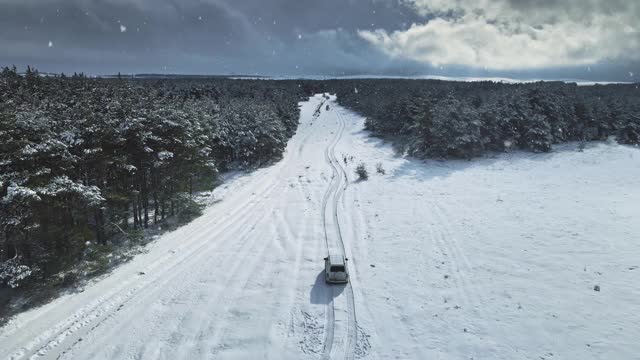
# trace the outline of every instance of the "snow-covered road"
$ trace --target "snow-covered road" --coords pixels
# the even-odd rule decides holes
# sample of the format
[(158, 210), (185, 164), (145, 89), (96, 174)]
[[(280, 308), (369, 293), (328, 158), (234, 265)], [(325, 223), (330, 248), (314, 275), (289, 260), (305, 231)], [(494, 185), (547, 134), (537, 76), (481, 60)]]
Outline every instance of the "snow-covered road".
[[(234, 180), (216, 190), (223, 200), (210, 206), (201, 218), (152, 242), (147, 251), (82, 291), (61, 297), (51, 303), (19, 315), (0, 331), (0, 355), (10, 358), (67, 359), (427, 359), (635, 359), (640, 351), (640, 230), (640, 156), (638, 150), (617, 145), (593, 144), (581, 153), (567, 147), (549, 155), (511, 154), (469, 162), (421, 162), (396, 156), (390, 147), (362, 132), (363, 119), (319, 95), (302, 104), (301, 126), (289, 143), (283, 161)], [(326, 285), (323, 274), (323, 258), (329, 251), (350, 257), (351, 282), (347, 285)], [(371, 179), (358, 183), (353, 171), (360, 160), (367, 164)], [(387, 174), (376, 174), (375, 165), (379, 161)]]
[[(348, 126), (333, 102), (318, 96), (302, 104), (301, 124), (297, 133), (291, 140), (282, 161), (232, 182), (219, 191), (226, 193), (221, 201), (208, 208), (203, 216), (190, 224), (164, 236), (149, 246), (149, 251), (114, 271), (111, 275), (76, 294), (65, 296), (47, 305), (20, 315), (1, 331), (0, 349), (11, 358), (81, 358), (85, 359), (160, 358), (172, 359), (181, 358), (271, 358), (275, 359), (308, 357), (347, 358), (367, 350), (357, 344), (357, 333), (351, 284), (344, 286), (327, 286), (321, 272), (328, 247), (339, 253), (344, 251), (338, 223), (337, 204), (347, 184), (347, 175), (335, 159), (334, 148)], [(335, 109), (326, 111), (325, 102)]]

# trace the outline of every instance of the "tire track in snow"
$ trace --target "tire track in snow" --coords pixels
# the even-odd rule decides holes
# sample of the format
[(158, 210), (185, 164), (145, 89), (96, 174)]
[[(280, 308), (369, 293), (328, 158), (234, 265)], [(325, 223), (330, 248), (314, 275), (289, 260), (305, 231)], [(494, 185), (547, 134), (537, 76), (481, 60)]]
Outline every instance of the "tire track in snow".
[[(353, 280), (358, 280), (355, 264), (351, 269), (350, 275), (351, 279), (347, 285), (347, 294), (349, 309), (349, 335), (348, 339), (349, 359), (356, 357), (363, 357), (368, 354), (370, 347), (368, 336), (363, 329), (359, 326), (357, 322), (355, 300), (355, 291), (353, 287)], [(342, 174), (345, 186), (341, 188), (341, 192), (336, 200), (335, 212), (337, 223), (338, 201), (342, 200), (344, 206), (346, 209), (345, 197), (343, 196), (349, 184), (349, 178), (345, 168), (336, 156), (334, 151), (333, 157)], [(336, 112), (343, 124), (343, 129), (346, 128), (347, 121), (345, 119), (343, 111), (346, 109), (340, 107), (336, 107)], [(362, 240), (362, 235), (354, 228), (354, 236), (358, 242)], [(353, 218), (356, 208), (353, 205), (348, 211), (348, 216)], [(342, 235), (340, 237), (343, 253), (346, 257), (346, 252)], [(364, 223), (364, 219), (362, 217), (362, 213), (358, 211), (360, 220)], [(353, 265), (358, 259), (353, 259), (352, 261)]]
[[(89, 333), (104, 325), (109, 320), (125, 306), (142, 306), (139, 304), (152, 303), (159, 293), (166, 291), (165, 285), (169, 284), (178, 278), (187, 279), (186, 273), (191, 273), (193, 268), (205, 269), (204, 265), (198, 268), (197, 264), (200, 264), (201, 260), (207, 260), (210, 253), (215, 252), (218, 247), (223, 246), (229, 241), (229, 237), (221, 237), (219, 241), (209, 242), (209, 246), (201, 249), (189, 259), (188, 266), (176, 267), (170, 275), (165, 276), (158, 280), (147, 284), (122, 302), (114, 312), (105, 313), (103, 320), (95, 321), (93, 326), (86, 331), (79, 331), (50, 353), (47, 353), (45, 358), (56, 358), (60, 358), (68, 352), (75, 346), (80, 344)], [(229, 233), (234, 233), (237, 231), (248, 227), (252, 220), (257, 220), (261, 221), (264, 217), (265, 212), (253, 211), (264, 216), (260, 217), (243, 216), (239, 215), (239, 219), (248, 219), (245, 221), (230, 221), (212, 234), (206, 234), (210, 237), (217, 238), (220, 234)], [(153, 324), (157, 326), (162, 325), (162, 321), (157, 321)], [(275, 187), (271, 187), (269, 192), (273, 191)], [(133, 319), (129, 318), (125, 322), (129, 322)], [(248, 206), (251, 210), (255, 207)], [(153, 350), (161, 350), (157, 348)], [(142, 291), (148, 289), (148, 291)]]
[[(204, 327), (213, 321), (217, 324), (222, 324), (221, 318), (228, 313), (229, 298), (236, 297), (238, 288), (233, 292), (224, 291), (231, 288), (231, 284), (240, 281), (245, 281), (254, 272), (257, 260), (266, 248), (267, 242), (263, 241), (266, 245), (258, 247), (257, 253), (252, 252), (262, 237), (255, 236), (256, 228), (267, 221), (269, 212), (265, 207), (252, 212), (252, 216), (247, 216), (253, 220), (241, 227), (239, 231), (229, 231), (227, 237), (239, 242), (240, 246), (237, 250), (225, 251), (225, 253), (234, 253), (225, 257), (224, 255), (218, 256), (216, 250), (211, 254), (214, 261), (214, 266), (229, 269), (219, 292), (214, 297), (209, 293), (204, 308), (213, 309), (206, 318), (202, 317), (199, 321), (197, 339), (217, 340), (216, 332), (211, 333), (211, 328)], [(180, 325), (169, 334), (168, 339), (184, 336), (182, 329), (188, 329), (191, 318), (187, 316), (182, 316), (179, 323)], [(176, 349), (169, 349), (165, 352), (160, 349), (159, 354), (168, 353)], [(163, 341), (163, 345), (171, 344), (171, 341)], [(189, 313), (185, 315), (198, 316), (198, 314)], [(185, 353), (181, 351), (175, 351), (180, 355)], [(209, 268), (205, 263), (203, 269)], [(215, 284), (220, 286), (220, 282)], [(182, 340), (181, 344), (186, 343)]]
[[(201, 286), (197, 286), (193, 283), (208, 269), (207, 264), (212, 257), (208, 256), (216, 252), (219, 247), (225, 245), (229, 240), (227, 236), (217, 240), (218, 246), (205, 249), (186, 267), (180, 269), (160, 283), (156, 283), (152, 288), (131, 299), (131, 304), (127, 303), (127, 307), (138, 307), (143, 306), (148, 308), (161, 297), (163, 293), (172, 291), (169, 297), (162, 301), (162, 311), (155, 320), (150, 327), (145, 327), (146, 332), (160, 335), (161, 327), (167, 323), (167, 316), (175, 315), (176, 307), (169, 305), (180, 303), (179, 299), (185, 297), (185, 293), (179, 290), (197, 288), (203, 291)], [(253, 226), (263, 221), (265, 216), (260, 217), (246, 217), (247, 220), (237, 224), (232, 228), (227, 228), (225, 232), (236, 234), (233, 239), (242, 240), (239, 247), (245, 247), (249, 239), (249, 235)], [(110, 335), (122, 329), (127, 329), (136, 319), (129, 317), (115, 325), (111, 325)], [(191, 309), (187, 309), (188, 311), (181, 313), (179, 320), (175, 321), (178, 325), (178, 329), (182, 329), (185, 322), (191, 314)], [(178, 278), (183, 279), (181, 283), (182, 287), (177, 291), (166, 285), (170, 284)], [(130, 349), (129, 353), (145, 353), (146, 345), (143, 341), (140, 348)], [(232, 269), (231, 274), (235, 274), (235, 266), (224, 261), (220, 261), (221, 266)], [(91, 340), (91, 347), (100, 349), (101, 340)], [(158, 354), (162, 352), (162, 347), (154, 346), (151, 350)], [(166, 338), (176, 337), (174, 332), (166, 334)], [(231, 276), (226, 279), (225, 285), (229, 283)], [(97, 326), (104, 326), (104, 322), (100, 322)], [(109, 339), (109, 336), (101, 336), (100, 338)], [(194, 298), (197, 299), (202, 298), (203, 294)], [(189, 295), (187, 299), (193, 300)], [(197, 269), (194, 274), (193, 269)], [(160, 343), (164, 344), (170, 341)]]
[[(242, 317), (233, 322), (226, 322), (233, 314), (236, 304), (233, 300), (244, 301), (237, 296), (241, 293), (239, 288), (223, 298), (226, 300), (216, 306), (225, 308), (219, 312), (223, 317), (210, 331), (213, 335), (213, 342), (217, 344), (214, 352), (234, 349), (233, 345), (242, 340), (242, 334), (238, 339), (237, 329), (228, 325), (234, 323), (241, 327), (243, 323)], [(294, 186), (302, 183), (300, 177), (296, 176), (304, 167), (301, 161), (301, 153), (294, 150), (299, 148), (294, 140), (287, 149), (295, 149), (287, 154), (288, 164), (280, 171), (279, 179), (283, 179), (282, 184), (283, 193), (295, 194), (299, 194), (299, 198), (305, 206), (303, 199), (306, 198), (300, 186)], [(287, 249), (298, 247), (295, 262), (299, 267), (302, 251), (302, 246), (300, 242), (294, 243), (294, 231), (291, 227), (291, 222), (284, 219), (283, 212), (277, 212), (273, 226), (274, 241), (269, 241), (269, 246), (273, 252), (282, 252), (286, 253)], [(277, 275), (274, 279), (272, 272), (268, 271), (269, 267), (255, 276), (250, 276), (240, 280), (243, 293), (257, 282), (272, 282), (277, 281)], [(278, 199), (274, 203), (273, 209), (288, 209), (291, 204), (287, 202), (288, 196), (279, 193)], [(302, 143), (306, 143), (312, 132), (302, 133)], [(290, 297), (282, 296), (283, 300), (289, 298), (292, 305), (297, 291), (292, 291)], [(289, 266), (284, 267), (273, 263), (275, 269), (290, 270)], [(251, 258), (257, 260), (265, 257), (259, 256)], [(279, 321), (279, 325), (284, 329), (283, 322)], [(256, 266), (250, 273), (255, 274)], [(284, 235), (284, 243), (279, 235)], [(292, 306), (283, 306), (288, 310)], [(271, 318), (278, 314), (270, 314)], [(280, 304), (279, 308), (284, 307)], [(240, 260), (241, 263), (246, 261)]]
[[(330, 158), (328, 153), (332, 152), (341, 135), (342, 127), (339, 123), (339, 129), (332, 140), (324, 150), (325, 161), (329, 163), (332, 169), (332, 174), (329, 185), (323, 197), (322, 204), (322, 220), (325, 244), (327, 252), (328, 254), (331, 250), (327, 221), (327, 208), (329, 199), (336, 191), (340, 184), (335, 181), (337, 176), (337, 171)], [(334, 301), (333, 288), (330, 288), (327, 292), (328, 301), (325, 313), (325, 334), (324, 345), (322, 355), (322, 359), (328, 359), (332, 351), (334, 341), (335, 321), (335, 306)]]
[[(291, 222), (285, 219), (284, 210), (290, 208), (290, 197), (286, 194), (293, 194), (292, 198), (306, 199), (301, 187), (302, 181), (298, 174), (303, 170), (301, 154), (304, 146), (313, 133), (307, 130), (299, 140), (293, 139), (287, 150), (287, 164), (280, 170), (278, 178), (282, 185), (277, 198), (265, 212), (271, 215), (271, 220), (275, 220), (271, 225), (268, 236), (260, 235), (258, 255), (252, 252), (250, 257), (245, 256), (234, 261), (244, 265), (241, 277), (233, 276), (241, 286), (234, 286), (234, 291), (225, 294), (222, 301), (215, 302), (218, 313), (216, 325), (206, 330), (206, 334), (211, 334), (209, 341), (215, 343), (213, 353), (230, 348), (229, 344), (239, 341), (236, 327), (230, 327), (229, 324), (242, 325), (243, 319), (235, 317), (243, 315), (236, 311), (238, 301), (242, 301), (241, 295), (262, 284), (266, 284), (268, 288), (278, 289), (277, 293), (283, 293), (286, 289), (274, 287), (282, 283), (277, 273), (281, 271), (288, 272), (292, 268), (279, 263), (264, 262), (269, 268), (261, 268), (257, 271), (260, 262), (266, 258), (273, 258), (263, 256), (267, 250), (282, 254), (294, 263), (297, 270), (301, 263), (302, 249), (302, 243), (296, 235), (300, 233), (297, 228), (292, 230)], [(290, 291), (291, 296), (282, 296), (289, 305), (281, 304), (278, 308), (290, 309), (294, 303), (296, 291)], [(295, 271), (297, 273), (293, 289), (297, 289), (299, 272)], [(305, 230), (308, 226), (309, 222), (305, 221), (302, 225)], [(279, 314), (269, 313), (271, 320)], [(289, 249), (296, 249), (295, 254), (291, 254)], [(233, 316), (236, 321), (229, 321)], [(295, 142), (300, 141), (300, 146)], [(303, 122), (301, 126), (307, 125)]]
[(441, 228), (440, 237), (441, 242), (445, 248), (452, 266), (454, 274), (452, 274), (459, 282), (459, 289), (463, 291), (467, 300), (476, 312), (481, 313), (484, 307), (484, 301), (481, 295), (475, 289), (475, 287), (470, 284), (469, 275), (473, 271), (470, 262), (458, 244), (457, 238), (450, 226), (450, 217), (443, 213), (441, 206), (435, 201), (431, 201), (432, 212)]
[[(491, 320), (490, 315), (486, 310), (488, 302), (483, 294), (477, 290), (477, 287), (470, 275), (473, 274), (473, 265), (460, 246), (455, 232), (451, 227), (451, 223), (449, 219), (454, 218), (436, 201), (430, 201), (431, 211), (442, 228), (440, 240), (450, 256), (447, 256), (453, 267), (452, 274), (457, 288), (465, 298), (467, 306), (471, 306), (476, 321), (467, 325), (471, 334), (484, 334), (487, 330), (481, 324), (486, 323)], [(517, 349), (506, 343), (495, 343), (489, 339), (484, 338), (488, 346), (493, 348), (498, 347), (505, 347), (513, 353), (517, 353)], [(431, 199), (436, 199), (432, 195)]]
[[(352, 278), (346, 285), (346, 293), (348, 305), (348, 322), (347, 353), (345, 358), (350, 359), (354, 358), (357, 354), (362, 356), (366, 355), (367, 350), (367, 346), (360, 347), (358, 343), (358, 335), (360, 332), (362, 339), (366, 338), (362, 329), (360, 329), (357, 323), (354, 292)], [(338, 190), (339, 192), (336, 196), (334, 202), (334, 208), (335, 220), (340, 232), (339, 240), (342, 252), (345, 256), (347, 255), (341, 230), (339, 225), (338, 216), (338, 202), (343, 199), (343, 195), (347, 188), (349, 183), (349, 179), (346, 171), (343, 165), (335, 156), (335, 151), (333, 151), (332, 156), (335, 163), (340, 171), (344, 184)], [(337, 108), (336, 112), (343, 126), (343, 132), (346, 127), (346, 121), (342, 115), (341, 109)], [(354, 208), (352, 208), (349, 216), (353, 215)], [(354, 269), (353, 265), (351, 268)]]
[[(308, 131), (304, 138), (302, 139), (297, 147), (297, 153), (298, 155), (302, 154), (303, 151), (308, 142), (307, 140), (313, 135), (313, 131)], [(300, 126), (311, 127), (313, 124), (313, 120), (314, 122), (317, 118), (318, 117), (314, 115), (311, 122), (307, 124), (303, 124), (299, 123), (299, 128)]]
[[(305, 251), (310, 251), (315, 254), (314, 249), (317, 243), (308, 235), (313, 221), (310, 216), (303, 216), (304, 221), (300, 222), (299, 216), (299, 210), (292, 213), (293, 218), (289, 218), (290, 204), (283, 204), (284, 211), (278, 213), (276, 225), (278, 237), (284, 239), (282, 249), (291, 247), (295, 249), (293, 261), (293, 268), (287, 267), (290, 271), (294, 272), (293, 287), (287, 291), (285, 302), (281, 308), (287, 309), (286, 317), (289, 319), (288, 323), (280, 323), (282, 337), (293, 338), (296, 333), (295, 319), (302, 313), (303, 319), (302, 324), (304, 340), (295, 343), (304, 353), (313, 353), (317, 352), (314, 346), (304, 347), (314, 340), (320, 342), (319, 338), (312, 333), (318, 329), (317, 319), (296, 303), (297, 297), (305, 291), (302, 289), (303, 259)], [(308, 173), (296, 177), (296, 191), (299, 195), (305, 213), (310, 210), (311, 191), (308, 187), (310, 181), (307, 177)], [(300, 162), (304, 146), (313, 133), (310, 129), (302, 140), (295, 157)], [(305, 164), (299, 163), (298, 171), (309, 170)], [(310, 126), (310, 123), (300, 123), (301, 126)], [(312, 239), (310, 246), (306, 243)], [(291, 227), (295, 223), (297, 227)], [(317, 118), (313, 117), (312, 121)], [(272, 281), (280, 281), (275, 279)]]
[[(479, 324), (486, 323), (492, 320), (491, 315), (487, 310), (489, 302), (483, 294), (482, 291), (478, 291), (478, 287), (473, 279), (469, 279), (470, 275), (474, 273), (474, 266), (460, 246), (455, 232), (451, 227), (451, 223), (448, 219), (454, 218), (443, 206), (436, 201), (432, 203), (436, 215), (440, 220), (445, 230), (446, 239), (448, 239), (447, 243), (458, 267), (457, 273), (465, 289), (466, 294), (471, 298), (474, 312), (478, 317), (478, 322), (470, 329), (472, 333), (476, 330), (486, 333), (486, 328), (473, 329)], [(496, 342), (490, 345), (494, 347), (505, 347), (512, 353), (519, 352), (512, 345), (503, 342), (498, 344)]]
[[(180, 233), (180, 236), (196, 235), (193, 240), (181, 245), (176, 246), (174, 252), (166, 254), (155, 261), (152, 266), (144, 268), (151, 276), (139, 277), (125, 282), (111, 292), (79, 310), (70, 317), (57, 324), (49, 331), (44, 333), (19, 350), (10, 355), (9, 359), (34, 358), (54, 358), (59, 356), (75, 344), (84, 336), (98, 327), (100, 323), (112, 316), (141, 291), (160, 283), (165, 283), (167, 273), (178, 273), (175, 269), (191, 261), (205, 253), (204, 249), (210, 247), (214, 242), (207, 241), (207, 238), (214, 237), (226, 230), (234, 224), (229, 218), (243, 219), (252, 206), (246, 206), (255, 201), (253, 197), (247, 196), (243, 202), (231, 208), (224, 224), (213, 234), (202, 233), (201, 229), (209, 227), (224, 219), (212, 217), (190, 227), (187, 234)], [(258, 184), (257, 188), (247, 187), (246, 192), (253, 191), (261, 196), (272, 191), (276, 184), (272, 182), (265, 182), (259, 181), (268, 175), (269, 171), (264, 171), (253, 184)], [(161, 267), (160, 271), (154, 273), (154, 270)], [(174, 239), (177, 234), (169, 237)], [(190, 268), (185, 266), (186, 271)]]
[[(439, 215), (434, 205), (430, 202), (429, 207), (430, 218), (434, 221), (429, 228), (430, 235), (436, 247), (436, 251), (442, 255), (444, 260), (440, 263), (445, 266), (446, 270), (445, 279), (449, 279), (453, 284), (453, 288), (459, 295), (459, 299), (452, 299), (445, 296), (444, 302), (448, 303), (452, 300), (461, 301), (461, 305), (466, 307), (477, 308), (473, 296), (468, 293), (468, 286), (465, 281), (464, 272), (462, 274), (457, 255), (450, 245), (451, 234), (444, 228), (444, 222), (448, 220)], [(459, 305), (455, 303), (454, 307)]]
[[(258, 253), (248, 252), (241, 260), (235, 260), (244, 265), (243, 269), (247, 268), (249, 271), (243, 271), (243, 275), (240, 280), (241, 286), (235, 287), (234, 291), (226, 295), (222, 304), (218, 302), (217, 307), (224, 307), (222, 313), (224, 317), (217, 324), (212, 333), (213, 340), (219, 342), (218, 346), (224, 347), (226, 343), (226, 336), (232, 329), (222, 327), (226, 324), (231, 324), (235, 323), (231, 321), (226, 321), (232, 312), (231, 310), (239, 294), (246, 291), (250, 282), (255, 281), (259, 283), (269, 277), (272, 282), (281, 278), (273, 273), (269, 269), (261, 268), (258, 272), (258, 276), (254, 276), (259, 265), (265, 264), (263, 254), (271, 247), (276, 247), (284, 249), (278, 239), (279, 230), (285, 233), (285, 237), (291, 237), (293, 233), (289, 224), (283, 216), (281, 211), (275, 217), (275, 223), (271, 224), (271, 227), (269, 236), (260, 236), (261, 245)], [(299, 192), (299, 190), (292, 190), (288, 182), (283, 182), (284, 193), (291, 191)], [(288, 197), (280, 195), (283, 200)], [(265, 212), (273, 214), (270, 210)], [(258, 235), (253, 237), (258, 239)], [(280, 204), (281, 207), (286, 204)], [(270, 239), (274, 241), (266, 241)], [(271, 206), (272, 209), (276, 206)]]
[[(334, 110), (338, 122), (339, 130), (331, 143), (325, 149), (325, 159), (332, 168), (332, 176), (330, 185), (323, 200), (323, 221), (325, 233), (325, 243), (327, 247), (327, 251), (330, 253), (333, 246), (338, 246), (340, 252), (345, 258), (347, 256), (339, 220), (338, 209), (338, 205), (342, 196), (348, 185), (348, 177), (345, 170), (335, 156), (335, 147), (341, 139), (345, 129), (346, 124), (339, 112), (336, 105), (334, 104)], [(348, 359), (354, 358), (356, 348), (358, 327), (355, 314), (355, 303), (353, 290), (351, 280), (344, 287), (344, 295), (346, 302), (347, 323), (346, 336), (346, 341), (341, 358)], [(326, 333), (325, 344), (323, 354), (323, 358), (330, 358), (336, 350), (334, 345), (336, 344), (335, 331), (336, 321), (335, 317), (336, 311), (335, 299), (341, 298), (335, 294), (338, 289), (336, 286), (331, 286), (331, 300), (328, 306), (327, 316), (328, 326)], [(331, 215), (335, 232), (335, 240), (333, 245), (329, 241), (326, 216), (329, 198), (331, 198)]]
[[(229, 328), (225, 328), (226, 325), (234, 323), (227, 320), (232, 313), (232, 309), (238, 296), (247, 289), (247, 285), (264, 259), (263, 255), (269, 247), (274, 245), (274, 242), (266, 241), (263, 236), (252, 236), (256, 241), (251, 242), (253, 246), (257, 241), (260, 245), (257, 252), (253, 252), (247, 251), (240, 259), (236, 259), (241, 270), (238, 274), (233, 276), (235, 282), (240, 284), (240, 286), (228, 287), (234, 289), (233, 291), (224, 293), (220, 300), (215, 303), (217, 309), (220, 309), (219, 314), (221, 315), (216, 317), (217, 321), (215, 326), (211, 332), (207, 331), (211, 336), (212, 342), (217, 343), (217, 348), (224, 348), (226, 344), (224, 340), (225, 335)], [(275, 227), (270, 230), (275, 234)], [(263, 273), (268, 273), (263, 268)]]
[[(318, 355), (323, 354), (328, 321), (327, 317), (334, 314), (328, 312), (329, 307), (328, 303), (331, 299), (327, 291), (327, 287), (321, 282), (322, 288), (315, 288), (319, 285), (316, 281), (309, 290), (309, 274), (316, 274), (319, 255), (326, 253), (326, 247), (324, 241), (318, 241), (323, 235), (323, 225), (316, 217), (305, 216), (308, 231), (303, 232), (304, 246), (302, 253), (303, 260), (299, 266), (299, 284), (294, 295), (298, 303), (291, 311), (287, 337), (296, 340), (291, 345), (309, 355)], [(315, 199), (322, 199), (326, 189), (320, 189), (315, 185), (311, 185), (310, 191), (303, 192), (308, 203)], [(323, 182), (324, 176), (315, 176), (312, 182), (305, 183), (306, 186)], [(307, 209), (316, 211), (322, 204), (318, 201), (311, 204)], [(323, 306), (315, 306), (319, 301), (323, 301)]]
[[(277, 228), (278, 236), (283, 236), (289, 240), (288, 242), (294, 244), (295, 250), (293, 271), (295, 272), (295, 276), (293, 280), (293, 287), (288, 293), (285, 300), (284, 308), (289, 309), (289, 318), (293, 320), (294, 312), (302, 311), (295, 306), (296, 300), (296, 295), (301, 292), (300, 287), (300, 283), (302, 271), (302, 260), (304, 248), (304, 234), (308, 234), (310, 222), (306, 221), (297, 228), (292, 230), (290, 223), (285, 214), (281, 214), (278, 218)], [(291, 337), (294, 332), (294, 327), (292, 323), (288, 326), (283, 326), (283, 329), (287, 329), (283, 333), (284, 336)], [(293, 241), (297, 238), (297, 242)], [(274, 279), (274, 281), (280, 281), (275, 279)]]
[[(223, 289), (233, 289), (227, 292), (221, 293), (207, 301), (207, 308), (215, 309), (209, 317), (202, 319), (199, 332), (199, 338), (205, 338), (212, 345), (210, 349), (199, 349), (200, 353), (216, 353), (227, 348), (226, 344), (231, 341), (227, 338), (231, 330), (227, 325), (235, 322), (228, 322), (229, 318), (238, 315), (234, 311), (239, 295), (247, 290), (248, 284), (256, 282), (266, 281), (267, 277), (271, 278), (271, 284), (274, 280), (273, 272), (266, 269), (261, 268), (256, 277), (256, 273), (261, 260), (266, 258), (262, 255), (269, 249), (275, 247), (285, 253), (285, 247), (281, 242), (279, 227), (284, 227), (285, 237), (290, 238), (291, 231), (288, 224), (284, 219), (281, 212), (274, 210), (278, 208), (284, 208), (285, 204), (281, 202), (288, 197), (280, 195), (280, 201), (268, 203), (268, 206), (256, 210), (250, 218), (256, 217), (261, 220), (256, 222), (246, 235), (252, 239), (247, 245), (243, 245), (236, 250), (232, 251), (234, 255), (228, 257), (230, 265), (221, 264), (217, 266), (231, 269), (230, 275), (226, 277)], [(292, 191), (299, 192), (301, 190), (292, 188), (287, 180), (291, 178), (289, 173), (299, 158), (299, 153), (292, 152), (286, 161), (286, 165), (281, 169), (278, 183), (279, 195)], [(259, 224), (263, 224), (268, 214), (270, 221), (274, 215), (276, 222), (270, 225), (269, 234), (250, 235)], [(230, 286), (232, 282), (241, 284), (241, 286)], [(303, 143), (309, 137), (309, 133), (302, 139)], [(231, 233), (230, 236), (236, 237), (235, 233)], [(278, 263), (273, 266), (279, 267)], [(210, 319), (215, 320), (212, 324)], [(257, 252), (252, 251), (257, 248)]]

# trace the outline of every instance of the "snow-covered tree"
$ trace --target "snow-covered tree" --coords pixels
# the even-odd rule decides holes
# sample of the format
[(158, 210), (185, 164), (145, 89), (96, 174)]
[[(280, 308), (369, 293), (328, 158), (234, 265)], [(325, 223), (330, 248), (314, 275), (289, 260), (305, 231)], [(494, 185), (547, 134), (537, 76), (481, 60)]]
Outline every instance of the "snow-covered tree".
[(8, 264), (3, 274), (24, 282), (26, 270), (39, 268), (45, 277), (83, 256), (86, 241), (104, 246), (115, 233), (147, 227), (175, 214), (186, 219), (198, 213), (191, 196), (194, 192), (214, 186), (218, 171), (240, 166), (247, 167), (258, 166), (278, 158), (284, 150), (287, 140), (296, 130), (299, 112), (298, 104), (304, 93), (297, 82), (234, 81), (222, 79), (180, 80), (91, 79), (81, 74), (57, 78), (41, 77), (30, 67), (25, 76), (18, 75), (15, 68), (5, 68), (0, 73), (0, 205), (0, 263)]

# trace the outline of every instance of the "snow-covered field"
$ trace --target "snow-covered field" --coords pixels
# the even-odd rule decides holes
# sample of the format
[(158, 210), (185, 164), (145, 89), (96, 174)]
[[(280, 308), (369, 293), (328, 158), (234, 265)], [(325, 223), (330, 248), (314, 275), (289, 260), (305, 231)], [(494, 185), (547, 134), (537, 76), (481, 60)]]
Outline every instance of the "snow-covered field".
[(397, 79), (428, 80), (459, 81), (460, 82), (474, 82), (489, 81), (501, 83), (515, 84), (520, 83), (530, 83), (544, 81), (562, 81), (568, 83), (575, 83), (580, 86), (589, 86), (598, 84), (602, 85), (613, 84), (630, 84), (631, 82), (592, 81), (577, 79), (558, 79), (548, 80), (536, 78), (522, 79), (490, 76), (460, 77), (433, 75), (399, 76), (371, 75), (353, 75), (337, 76), (315, 75), (293, 75), (289, 76), (230, 76), (229, 79), (242, 80), (262, 80), (266, 79), (277, 80), (292, 80), (299, 79), (320, 80), (343, 79)]
[[(212, 204), (201, 218), (154, 241), (146, 252), (81, 292), (59, 298), (49, 304), (19, 315), (0, 331), (0, 354), (13, 358), (142, 359), (358, 359), (636, 359), (640, 351), (640, 271), (640, 151), (619, 145), (592, 144), (582, 153), (567, 145), (550, 154), (509, 154), (473, 161), (423, 162), (396, 156), (389, 146), (363, 132), (363, 119), (319, 95), (302, 104), (301, 124), (281, 162), (246, 176), (237, 177), (216, 191), (221, 201)], [(346, 286), (324, 284), (322, 259), (328, 251), (347, 254), (353, 280)], [(368, 165), (370, 180), (358, 182), (353, 171), (360, 160)], [(386, 174), (376, 174), (375, 164), (381, 162)]]
[(353, 203), (365, 225), (359, 240), (351, 245), (359, 279), (356, 294), (359, 323), (371, 334), (372, 352), (382, 358), (457, 359), (634, 359), (640, 358), (640, 209), (640, 149), (602, 143), (589, 145), (582, 153), (573, 145), (562, 146), (550, 154), (514, 153), (476, 161), (420, 162), (393, 156), (390, 148), (358, 131), (359, 126), (353, 126), (353, 136), (346, 139), (336, 150), (355, 154), (371, 166), (381, 158), (387, 174), (355, 185), (345, 198), (345, 203)]

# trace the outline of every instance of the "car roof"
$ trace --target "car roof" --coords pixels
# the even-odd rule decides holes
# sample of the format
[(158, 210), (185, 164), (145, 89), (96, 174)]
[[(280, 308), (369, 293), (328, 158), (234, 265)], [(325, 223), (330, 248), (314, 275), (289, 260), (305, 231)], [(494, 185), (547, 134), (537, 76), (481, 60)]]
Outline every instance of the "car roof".
[(341, 255), (329, 255), (328, 259), (330, 264), (335, 265), (343, 265), (345, 264), (344, 257)]

